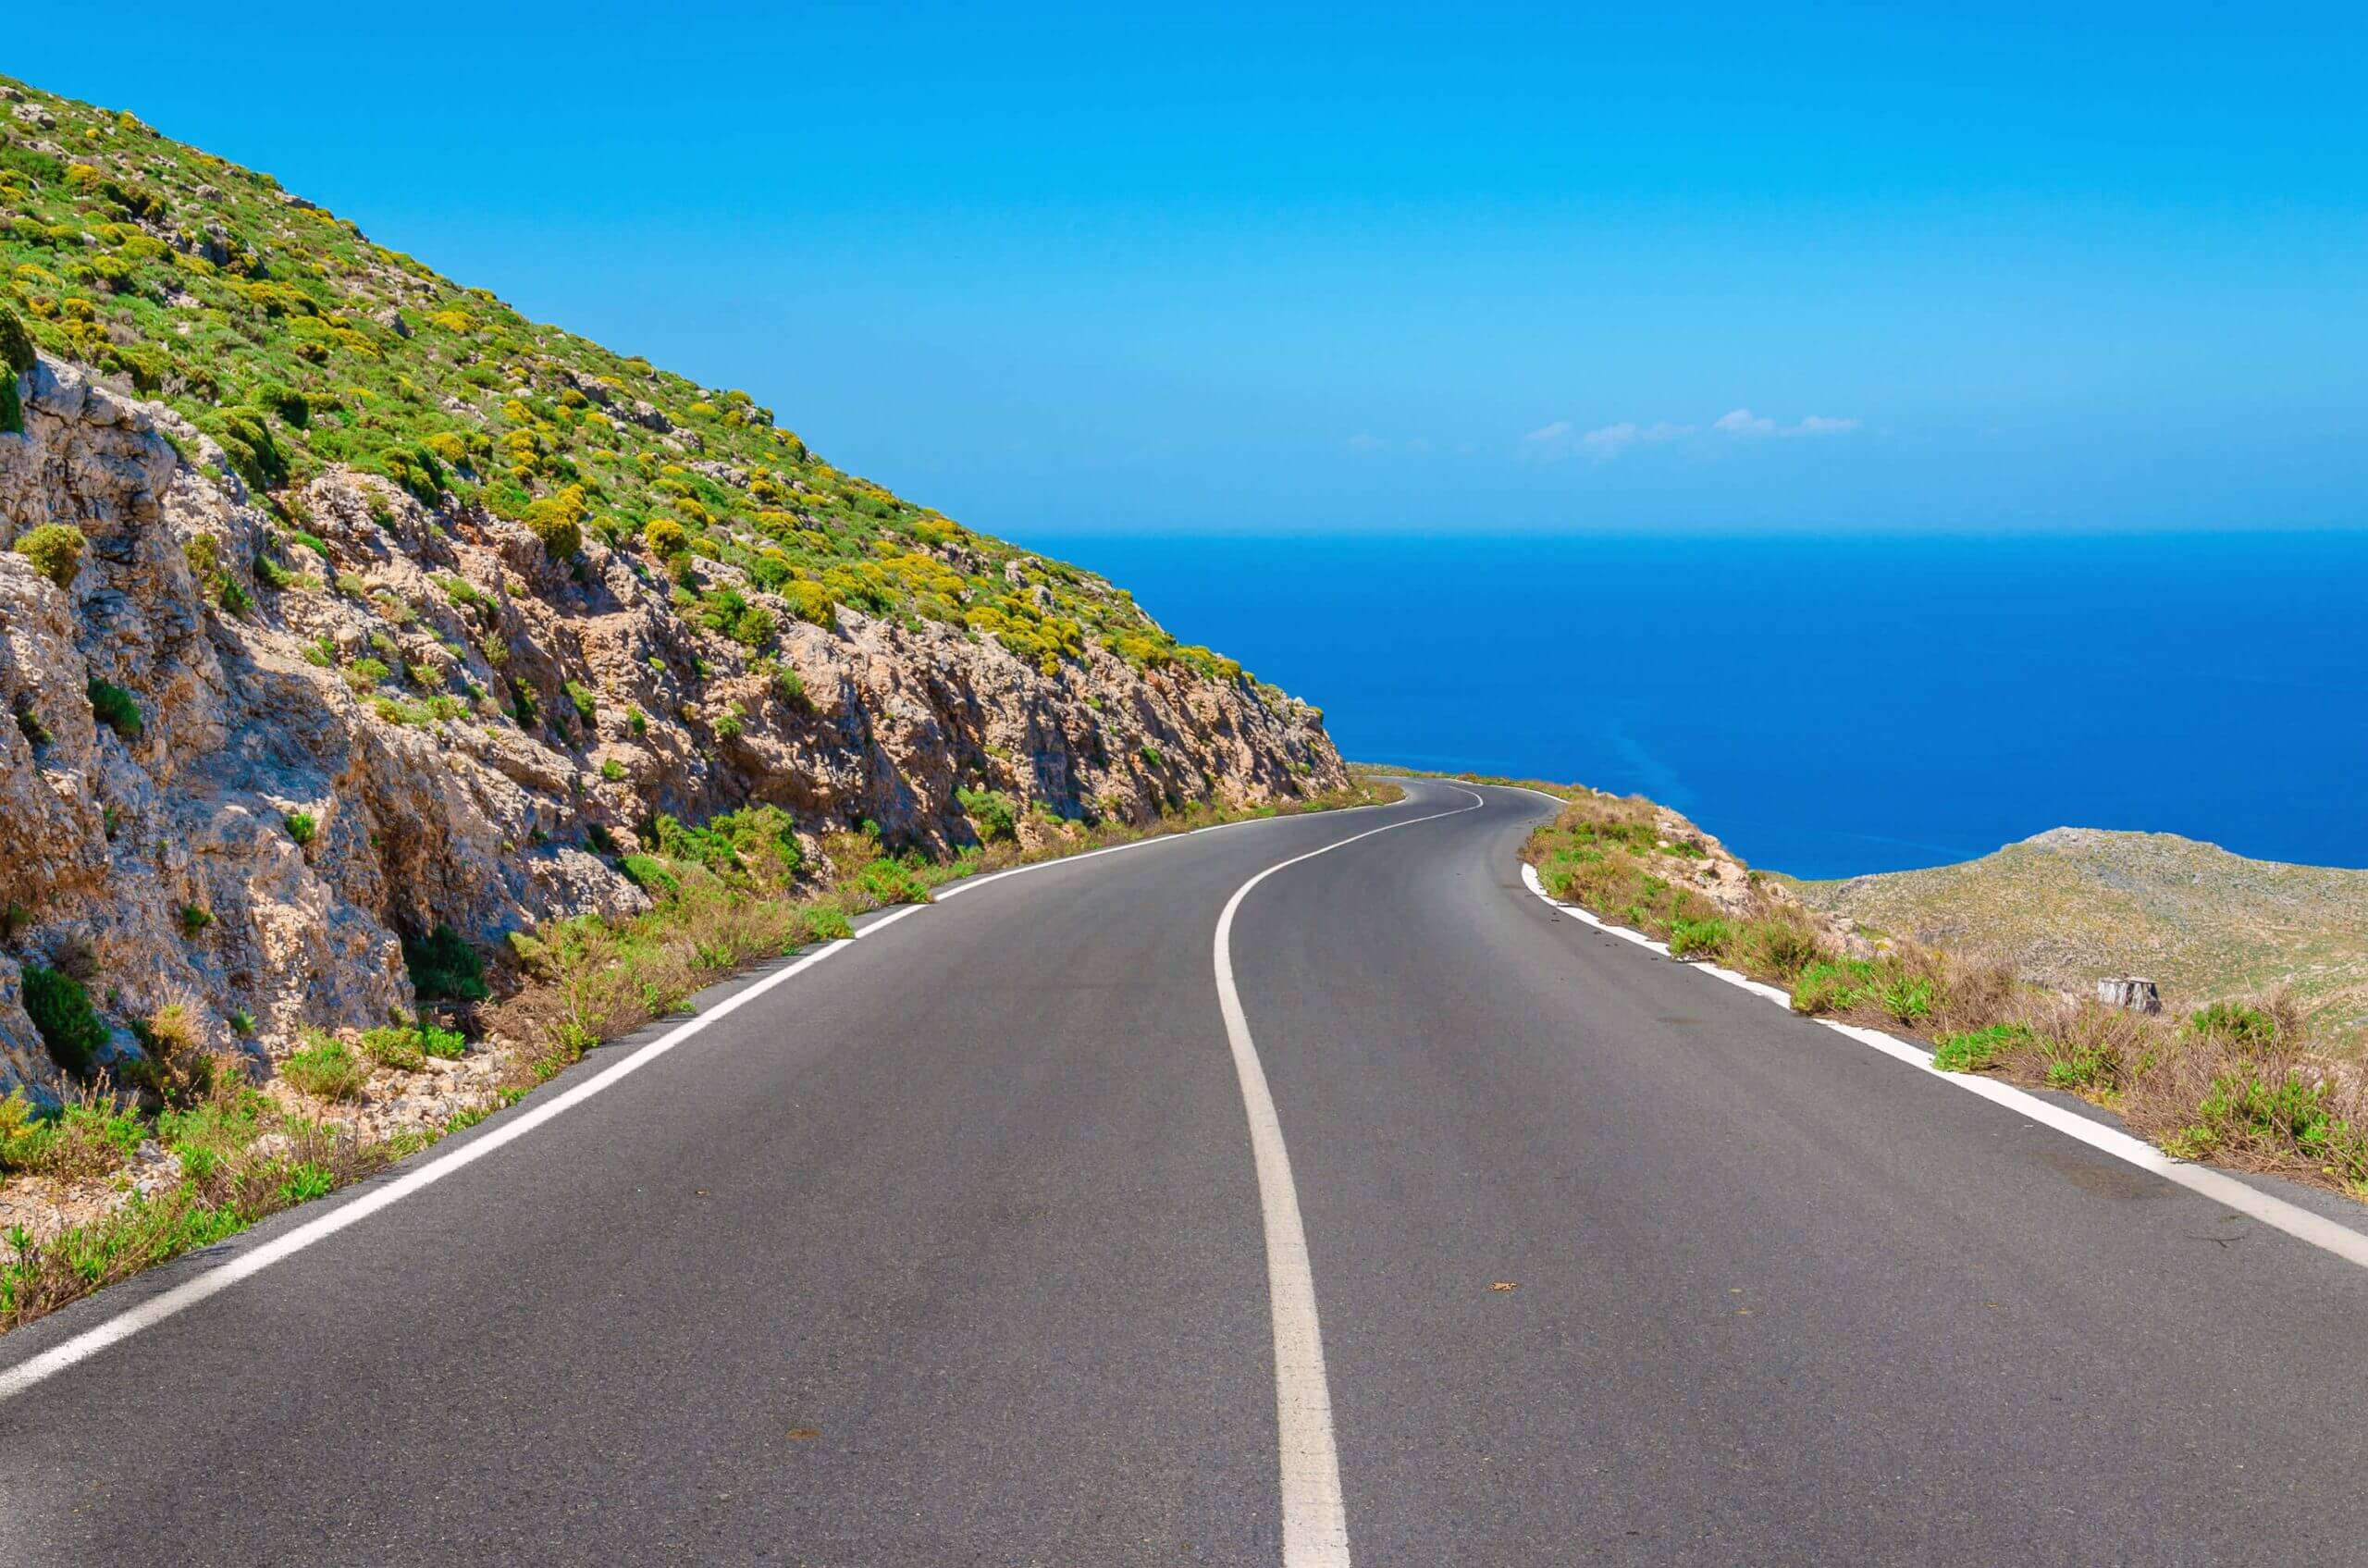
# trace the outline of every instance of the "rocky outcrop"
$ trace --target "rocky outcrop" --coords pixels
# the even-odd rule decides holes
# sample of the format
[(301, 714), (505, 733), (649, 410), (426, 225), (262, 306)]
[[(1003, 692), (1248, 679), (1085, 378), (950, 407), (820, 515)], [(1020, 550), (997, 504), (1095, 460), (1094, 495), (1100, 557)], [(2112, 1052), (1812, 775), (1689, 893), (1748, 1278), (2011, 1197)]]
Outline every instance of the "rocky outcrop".
[[(562, 915), (635, 909), (643, 895), (612, 864), (661, 813), (690, 821), (757, 801), (784, 806), (809, 834), (875, 821), (887, 844), (942, 851), (972, 837), (956, 790), (998, 788), (1067, 817), (1144, 818), (1187, 798), (1255, 802), (1343, 785), (1346, 773), (1314, 710), (1246, 681), (1129, 664), (1098, 644), (1049, 666), (948, 623), (873, 618), (842, 606), (832, 625), (809, 624), (719, 561), (695, 562), (702, 591), (727, 581), (786, 628), (766, 660), (676, 612), (659, 562), (594, 542), (562, 562), (525, 527), (455, 503), (430, 510), (382, 478), (335, 469), (273, 504), (247, 492), (216, 445), (162, 405), (137, 403), (46, 358), (26, 380), (24, 434), (0, 436), (0, 699), (17, 718), (0, 732), (0, 1088), (58, 1081), (22, 1006), (21, 966), (34, 963), (82, 975), (122, 1054), (137, 1050), (129, 1025), (179, 1002), (214, 1047), (270, 1051), (303, 1027), (373, 1026), (413, 1001), (400, 939), (446, 923), (477, 945)], [(88, 538), (79, 569), (63, 586), (8, 547), (46, 524), (71, 524)], [(137, 716), (94, 714), (94, 681), (128, 692)]]

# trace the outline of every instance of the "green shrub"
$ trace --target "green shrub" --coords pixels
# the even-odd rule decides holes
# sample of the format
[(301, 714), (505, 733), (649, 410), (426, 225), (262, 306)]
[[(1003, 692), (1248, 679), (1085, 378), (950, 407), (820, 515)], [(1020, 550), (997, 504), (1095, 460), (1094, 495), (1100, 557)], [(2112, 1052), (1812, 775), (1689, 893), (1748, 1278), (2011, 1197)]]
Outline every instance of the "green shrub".
[(1864, 960), (1843, 959), (1810, 963), (1801, 971), (1793, 988), (1792, 1000), (1794, 1010), (1808, 1016), (1844, 1011), (1857, 1005), (1869, 992), (1873, 968)]
[(0, 1172), (32, 1168), (39, 1159), (47, 1122), (19, 1089), (12, 1089), (6, 1096), (0, 1098)]
[(30, 745), (35, 747), (44, 747), (52, 743), (54, 737), (31, 704), (28, 698), (20, 697), (13, 712), (20, 731)]
[(37, 352), (33, 340), (20, 318), (11, 310), (0, 305), (0, 371), (12, 377), (29, 374), (37, 364)]
[(202, 906), (192, 903), (182, 907), (180, 913), (180, 921), (185, 936), (193, 937), (215, 923), (215, 918), (209, 910)]
[(688, 534), (679, 523), (663, 517), (652, 519), (643, 529), (644, 542), (650, 554), (662, 562), (670, 561), (684, 552), (688, 547)]
[(2062, 1042), (2049, 1044), (2045, 1079), (2051, 1086), (2068, 1090), (2110, 1089), (2118, 1078), (2118, 1057), (2112, 1050), (2098, 1044)]
[(852, 880), (852, 885), (863, 895), (882, 905), (929, 902), (928, 887), (917, 878), (911, 866), (894, 858), (882, 857), (863, 867)]
[(144, 728), (143, 717), (137, 702), (129, 691), (93, 675), (87, 683), (86, 693), (95, 718), (127, 741), (139, 739)]
[(483, 977), (483, 958), (450, 924), (438, 923), (426, 938), (402, 937), (401, 945), (405, 963), (417, 994), (423, 998), (480, 1001), (487, 999), (491, 994)]
[(33, 1105), (19, 1091), (13, 1091), (0, 1101), (0, 1172), (14, 1170), (32, 1171), (69, 1179), (87, 1179), (105, 1176), (119, 1168), (138, 1147), (145, 1130), (140, 1118), (103, 1104), (70, 1103), (51, 1112)]
[(1717, 957), (1725, 951), (1733, 936), (1732, 929), (1724, 920), (1712, 918), (1704, 920), (1678, 919), (1671, 923), (1668, 942), (1671, 954), (1673, 957)]
[(760, 605), (751, 605), (739, 613), (728, 633), (733, 640), (752, 650), (761, 650), (771, 646), (777, 635), (778, 623), (773, 612)]
[(1140, 755), (1142, 761), (1153, 770), (1164, 769), (1165, 765), (1163, 755), (1155, 746), (1146, 744), (1140, 748)]
[(1746, 969), (1789, 983), (1823, 955), (1815, 932), (1806, 921), (1777, 916), (1748, 921), (1733, 945)]
[(309, 846), (318, 834), (318, 821), (314, 814), (304, 810), (295, 810), (283, 815), (283, 823), (291, 839), (301, 847)]
[(18, 390), (15, 377), (0, 373), (0, 434), (22, 435), (25, 429), (20, 395)]
[(29, 964), (22, 970), (23, 1005), (48, 1051), (60, 1067), (80, 1077), (89, 1074), (110, 1038), (110, 1031), (99, 1019), (82, 984), (68, 974)]
[(327, 1037), (316, 1031), (307, 1031), (307, 1044), (289, 1056), (281, 1065), (280, 1073), (300, 1090), (325, 1101), (342, 1101), (356, 1098), (368, 1080), (369, 1068), (343, 1041)]
[(1944, 1034), (1936, 1043), (1932, 1064), (1942, 1070), (1967, 1074), (1983, 1071), (1993, 1066), (2007, 1050), (2029, 1040), (2030, 1032), (2021, 1025), (2001, 1023), (1977, 1031)]
[(652, 897), (672, 897), (680, 895), (681, 884), (660, 859), (646, 854), (633, 853), (622, 857), (619, 868), (628, 879)]
[(362, 1050), (376, 1064), (407, 1071), (418, 1070), (429, 1057), (458, 1059), (465, 1054), (465, 1040), (459, 1033), (424, 1023), (401, 1022), (364, 1031), (361, 1038)]
[(571, 680), (564, 683), (563, 690), (583, 723), (587, 729), (595, 723), (597, 708), (593, 692), (577, 681)]
[(1930, 1016), (1937, 1003), (1937, 983), (1931, 976), (1919, 973), (1900, 972), (1890, 977), (1881, 987), (1880, 999), (1885, 1011), (1902, 1024), (1916, 1024)]
[(981, 841), (991, 843), (1002, 839), (1015, 839), (1017, 817), (1015, 803), (1010, 796), (1003, 792), (980, 789), (961, 788), (956, 791), (956, 801), (974, 825)]
[(545, 498), (535, 501), (528, 507), (524, 522), (541, 542), (548, 555), (555, 560), (568, 560), (580, 553), (582, 548), (581, 510), (579, 505), (565, 504), (557, 498)]
[(255, 407), (235, 406), (214, 411), (201, 421), (203, 427), (221, 445), (234, 471), (252, 487), (258, 491), (277, 489), (287, 482), (290, 473), (289, 457), (271, 431), (267, 411)]
[(36, 569), (61, 589), (69, 589), (77, 576), (87, 539), (80, 528), (68, 524), (46, 524), (28, 531), (16, 541), (13, 550), (28, 559)]
[(2196, 1109), (2197, 1122), (2178, 1135), (2173, 1152), (2196, 1158), (2226, 1145), (2266, 1144), (2280, 1152), (2290, 1151), (2321, 1164), (2323, 1169), (2355, 1187), (2368, 1183), (2368, 1133), (2335, 1115), (2330, 1104), (2333, 1087), (2325, 1081), (2312, 1081), (2289, 1071), (2272, 1080), (2254, 1074), (2225, 1074), (2216, 1078)]
[(278, 381), (264, 381), (251, 394), (252, 404), (278, 415), (287, 424), (301, 429), (308, 426), (310, 421), (310, 405), (304, 394)]
[(626, 776), (626, 770), (621, 760), (612, 757), (603, 760), (599, 768), (600, 776), (606, 781), (613, 784), (623, 782)]
[(441, 505), (445, 476), (440, 461), (426, 445), (391, 448), (378, 455), (378, 472), (425, 506), (432, 508)]
[(278, 1195), (282, 1204), (292, 1204), (314, 1200), (328, 1195), (336, 1187), (336, 1175), (329, 1167), (317, 1162), (305, 1162), (295, 1167), (278, 1187)]
[(2240, 1004), (2215, 1002), (2191, 1015), (2188, 1026), (2196, 1033), (2209, 1037), (2216, 1037), (2242, 1050), (2256, 1050), (2275, 1044), (2279, 1031), (2275, 1019), (2261, 1009)]

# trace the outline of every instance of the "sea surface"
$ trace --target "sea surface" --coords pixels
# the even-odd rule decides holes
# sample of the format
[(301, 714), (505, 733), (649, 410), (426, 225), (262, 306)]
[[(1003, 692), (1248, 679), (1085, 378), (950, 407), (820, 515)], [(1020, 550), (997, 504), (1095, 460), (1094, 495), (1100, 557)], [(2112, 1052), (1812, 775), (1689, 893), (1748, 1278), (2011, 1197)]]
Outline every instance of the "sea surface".
[(1030, 537), (1028, 545), (1107, 574), (1178, 636), (1239, 657), (1254, 673), (1323, 707), (1338, 747), (1352, 759), (1554, 779), (1647, 795), (1687, 813), (1753, 864), (1818, 878), (1968, 859), (2057, 824), (2174, 832), (2263, 858), (2368, 867), (2368, 532), (2047, 537)]

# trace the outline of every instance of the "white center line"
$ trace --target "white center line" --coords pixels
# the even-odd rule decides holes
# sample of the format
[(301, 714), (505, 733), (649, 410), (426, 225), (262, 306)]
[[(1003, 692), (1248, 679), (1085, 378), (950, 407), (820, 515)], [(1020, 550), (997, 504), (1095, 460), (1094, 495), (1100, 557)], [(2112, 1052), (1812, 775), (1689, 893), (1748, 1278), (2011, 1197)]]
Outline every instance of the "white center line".
[(1264, 1222), (1275, 1355), (1285, 1568), (1347, 1568), (1350, 1562), (1338, 1463), (1311, 1265), (1291, 1169), (1276, 1113), (1240, 1002), (1228, 952), (1235, 913), (1254, 886), (1281, 870), (1381, 833), (1482, 808), (1486, 801), (1469, 790), (1473, 805), (1373, 828), (1269, 867), (1241, 885), (1226, 904), (1215, 929), (1214, 966), (1220, 1004), (1249, 1121)]

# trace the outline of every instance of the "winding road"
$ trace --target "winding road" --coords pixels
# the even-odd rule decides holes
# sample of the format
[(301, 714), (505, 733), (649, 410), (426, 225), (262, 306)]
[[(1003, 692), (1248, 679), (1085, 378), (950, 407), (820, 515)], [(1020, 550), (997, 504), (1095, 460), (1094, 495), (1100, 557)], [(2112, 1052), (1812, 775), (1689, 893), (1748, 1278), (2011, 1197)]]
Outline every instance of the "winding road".
[[(0, 1561), (29, 1563), (1656, 1564), (2362, 1562), (2368, 1547), (2368, 1270), (1570, 916), (1524, 890), (1515, 852), (1549, 805), (1527, 793), (1418, 781), (1397, 806), (1252, 822), (984, 879), (867, 921), (860, 937), (709, 992), (699, 1013), (598, 1051), (529, 1101), (389, 1173), (0, 1339)], [(2357, 1207), (2279, 1183), (2254, 1184), (2357, 1228)]]

